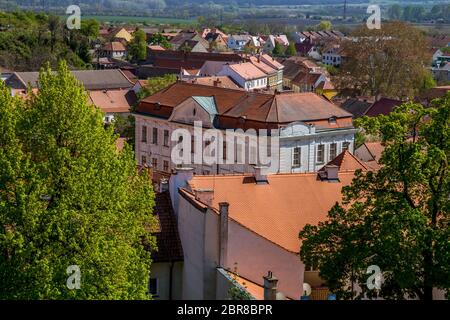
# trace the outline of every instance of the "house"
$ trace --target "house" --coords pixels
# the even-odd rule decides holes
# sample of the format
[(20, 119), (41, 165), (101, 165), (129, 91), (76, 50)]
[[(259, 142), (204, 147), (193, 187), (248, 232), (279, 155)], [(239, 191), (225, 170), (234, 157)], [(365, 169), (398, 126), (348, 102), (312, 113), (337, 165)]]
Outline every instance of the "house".
[(286, 36), (287, 35), (270, 35), (265, 39), (265, 43), (262, 50), (267, 53), (271, 53), (275, 47), (275, 44), (278, 43), (284, 47), (286, 47), (285, 48), (289, 46), (289, 41)]
[(450, 52), (446, 52), (441, 50), (443, 49), (438, 49), (433, 53), (432, 60), (433, 60), (432, 65), (435, 68), (439, 68), (444, 65), (448, 62), (450, 62)]
[(266, 73), (262, 71), (251, 62), (242, 62), (244, 63), (229, 64), (225, 64), (221, 70), (218, 75), (228, 76), (234, 80), (241, 87), (247, 90), (263, 89), (267, 88), (268, 82), (268, 77)]
[(132, 34), (125, 28), (121, 27), (111, 30), (110, 33), (110, 38), (114, 41), (125, 41), (126, 43), (130, 42), (133, 38)]
[[(308, 283), (313, 289), (314, 293), (328, 291), (316, 270), (304, 265), (299, 256), (301, 244), (298, 234), (306, 224), (316, 225), (327, 218), (327, 213), (336, 203), (341, 201), (341, 188), (350, 184), (357, 169), (365, 170), (364, 166), (346, 150), (340, 157), (340, 166), (328, 164), (320, 173), (305, 173), (265, 175), (258, 171), (253, 174), (204, 176), (194, 175), (190, 168), (180, 168), (170, 179), (170, 190), (184, 253), (183, 276), (183, 299), (229, 299), (228, 290), (233, 279), (254, 299), (283, 299), (299, 300), (303, 293), (303, 284)], [(264, 292), (271, 287), (264, 283), (277, 277), (277, 290), (270, 296)]]
[(191, 52), (207, 52), (209, 45), (207, 41), (200, 36), (197, 32), (193, 31), (183, 31), (175, 36), (169, 41), (172, 46), (172, 50), (179, 50), (185, 47), (189, 47)]
[(125, 46), (120, 42), (115, 41), (113, 42), (109, 42), (107, 43), (100, 49), (99, 54), (100, 57), (120, 59), (125, 58), (127, 54), (127, 50)]
[(234, 50), (238, 51), (242, 51), (251, 38), (251, 36), (246, 34), (242, 34), (244, 35), (230, 35), (228, 38), (227, 44), (228, 48)]
[[(274, 161), (273, 172), (314, 172), (345, 150), (353, 151), (355, 129), (352, 124), (352, 115), (313, 93), (280, 93), (272, 94), (231, 89), (195, 83), (177, 82), (155, 94), (142, 100), (134, 113), (136, 121), (136, 160), (142, 166), (146, 161), (156, 169), (168, 172), (177, 166), (172, 160), (172, 150), (178, 144), (170, 140), (175, 130), (184, 129), (194, 136), (195, 122), (200, 121), (202, 125), (201, 134), (210, 128), (225, 134), (227, 129), (253, 131), (257, 135), (260, 129), (276, 130), (279, 138), (279, 146), (271, 152), (280, 154)], [(257, 151), (257, 146), (251, 145), (251, 141), (245, 141), (239, 149), (236, 143), (235, 148), (227, 142), (217, 146), (218, 152), (228, 157), (227, 150), (233, 150), (232, 162), (222, 163), (217, 153), (217, 165), (205, 162), (190, 164), (198, 174), (244, 173), (253, 171), (253, 165), (258, 163), (258, 159), (253, 158)], [(191, 153), (200, 150), (198, 146), (191, 145)]]
[(343, 33), (337, 30), (330, 30), (328, 31), (313, 31), (293, 32), (291, 35), (293, 40), (297, 43), (302, 43), (306, 41), (313, 42), (317, 44), (324, 44), (328, 42), (333, 41), (339, 40), (345, 37)]
[[(129, 114), (131, 108), (137, 101), (136, 95), (132, 89), (135, 84), (119, 69), (112, 69), (108, 70), (87, 70), (71, 71), (74, 76), (84, 87), (88, 94), (89, 102), (99, 107), (105, 114), (105, 122), (109, 122), (113, 120), (115, 114), (121, 114), (125, 116)], [(13, 95), (25, 95), (29, 84), (32, 89), (38, 90), (39, 87), (38, 82), (39, 72), (16, 72), (6, 80), (6, 85), (10, 88)]]
[(342, 64), (344, 59), (345, 59), (345, 54), (342, 48), (339, 44), (331, 44), (327, 46), (322, 50), (322, 62), (323, 64), (338, 67)]
[(208, 28), (203, 30), (202, 35), (203, 38), (210, 43), (214, 43), (215, 48), (214, 49), (219, 51), (223, 51), (227, 49), (228, 36), (218, 29), (216, 28), (210, 29)]
[(321, 95), (325, 97), (329, 100), (331, 101), (338, 93), (338, 92), (333, 84), (329, 78), (326, 78), (326, 79), (318, 84), (315, 88), (315, 92), (319, 95)]
[(372, 105), (374, 102), (373, 100), (366, 98), (348, 98), (339, 105), (341, 108), (350, 113), (353, 114), (354, 118), (357, 118), (363, 116), (366, 112)]
[(432, 69), (432, 73), (435, 80), (439, 83), (448, 83), (450, 80), (450, 62), (442, 61), (439, 65), (439, 67), (433, 67)]

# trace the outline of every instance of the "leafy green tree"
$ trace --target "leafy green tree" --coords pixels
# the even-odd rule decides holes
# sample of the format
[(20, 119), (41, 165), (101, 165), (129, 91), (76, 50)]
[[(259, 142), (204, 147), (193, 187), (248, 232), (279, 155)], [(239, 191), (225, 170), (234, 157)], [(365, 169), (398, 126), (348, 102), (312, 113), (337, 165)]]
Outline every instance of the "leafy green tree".
[(141, 60), (145, 60), (147, 56), (147, 47), (146, 36), (145, 32), (139, 29), (133, 33), (133, 38), (130, 42), (128, 46), (128, 51), (129, 59), (136, 62)]
[[(299, 234), (302, 240), (301, 257), (306, 264), (317, 264), (321, 276), (332, 290), (341, 298), (350, 298), (356, 296), (351, 291), (350, 282), (360, 283), (362, 295), (401, 299), (408, 297), (431, 300), (433, 287), (450, 292), (450, 178), (448, 165), (450, 157), (450, 93), (443, 98), (435, 100), (429, 109), (418, 104), (407, 103), (397, 108), (387, 116), (382, 115), (375, 118), (364, 117), (356, 122), (366, 133), (378, 136), (385, 148), (380, 160), (381, 168), (375, 172), (357, 172), (351, 185), (343, 188), (343, 203), (335, 205), (328, 213), (328, 220), (316, 226), (307, 225)], [(380, 267), (384, 279), (380, 290), (367, 290), (365, 283), (368, 276), (366, 272), (369, 265), (376, 265)]]
[(328, 31), (332, 29), (332, 24), (331, 22), (327, 20), (323, 20), (316, 26), (316, 30), (319, 31)]
[(155, 45), (159, 45), (166, 49), (170, 49), (171, 47), (171, 43), (160, 33), (155, 33), (157, 34), (153, 34), (149, 40), (150, 44)]
[(168, 74), (160, 77), (153, 77), (148, 79), (147, 82), (146, 86), (138, 93), (138, 99), (140, 100), (153, 94), (159, 91), (176, 82), (178, 77), (174, 74)]
[(94, 19), (83, 19), (81, 22), (81, 33), (86, 37), (90, 39), (94, 39), (98, 37), (100, 28), (100, 25), (98, 21)]
[(290, 43), (286, 50), (285, 54), (288, 56), (296, 56), (297, 54), (297, 53), (296, 49), (295, 44), (294, 42), (290, 42)]
[(280, 43), (276, 42), (273, 51), (272, 49), (272, 54), (275, 56), (279, 56), (283, 55), (285, 50), (283, 46)]
[[(11, 97), (6, 87), (0, 82), (0, 299), (148, 299), (147, 288), (151, 260), (149, 252), (143, 246), (154, 246), (154, 238), (149, 234), (156, 222), (152, 214), (154, 194), (147, 173), (138, 174), (132, 149), (127, 145), (120, 153), (116, 148), (117, 137), (111, 128), (104, 129), (102, 111), (88, 104), (86, 92), (69, 71), (65, 63), (61, 63), (54, 74), (48, 67), (40, 73), (38, 94), (29, 93), (27, 101)], [(81, 272), (81, 286), (79, 290), (71, 290), (66, 286), (68, 278), (67, 267), (77, 265)]]

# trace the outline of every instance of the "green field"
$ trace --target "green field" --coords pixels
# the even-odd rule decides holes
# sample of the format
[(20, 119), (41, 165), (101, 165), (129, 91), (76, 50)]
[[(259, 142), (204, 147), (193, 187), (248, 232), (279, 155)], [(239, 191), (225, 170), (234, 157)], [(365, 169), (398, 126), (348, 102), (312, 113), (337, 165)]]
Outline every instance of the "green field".
[(190, 19), (163, 18), (158, 17), (140, 16), (131, 16), (97, 15), (83, 15), (82, 18), (89, 19), (95, 19), (101, 22), (118, 23), (145, 23), (151, 25), (161, 24), (163, 25), (167, 24), (174, 25), (179, 24), (188, 25), (196, 23), (196, 20)]

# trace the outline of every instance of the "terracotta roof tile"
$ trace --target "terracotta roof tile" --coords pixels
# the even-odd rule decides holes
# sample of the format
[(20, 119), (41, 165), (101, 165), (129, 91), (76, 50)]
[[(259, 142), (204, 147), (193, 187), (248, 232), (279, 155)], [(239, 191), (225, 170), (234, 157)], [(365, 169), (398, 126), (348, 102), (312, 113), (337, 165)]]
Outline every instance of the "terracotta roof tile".
[[(298, 253), (300, 248), (299, 231), (307, 224), (315, 225), (327, 218), (327, 213), (335, 203), (341, 201), (341, 191), (342, 187), (350, 184), (354, 176), (354, 171), (339, 172), (339, 182), (321, 181), (316, 173), (292, 174), (277, 174), (268, 176), (268, 184), (256, 184), (253, 177), (248, 175), (208, 176), (194, 176), (189, 183), (190, 190), (201, 189), (214, 189), (214, 197), (211, 207), (218, 211), (220, 202), (229, 202), (229, 217), (244, 227), (290, 252)], [(182, 188), (180, 193), (183, 197), (191, 193)]]
[[(368, 169), (366, 165), (347, 150), (345, 150), (339, 154), (336, 158), (327, 163), (327, 165), (336, 165), (339, 169), (340, 172), (349, 171), (354, 171), (360, 169), (364, 171)], [(324, 167), (319, 170), (320, 171), (324, 171), (325, 169), (325, 165)]]

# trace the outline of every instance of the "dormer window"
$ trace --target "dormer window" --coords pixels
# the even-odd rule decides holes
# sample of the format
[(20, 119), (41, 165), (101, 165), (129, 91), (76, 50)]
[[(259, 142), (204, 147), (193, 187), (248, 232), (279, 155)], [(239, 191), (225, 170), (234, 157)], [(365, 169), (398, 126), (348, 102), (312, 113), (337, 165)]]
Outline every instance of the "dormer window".
[(332, 116), (334, 117), (330, 117), (328, 120), (330, 125), (331, 124), (336, 124), (337, 119), (335, 118), (337, 117)]
[(193, 116), (196, 116), (196, 109), (194, 107), (193, 112)]

